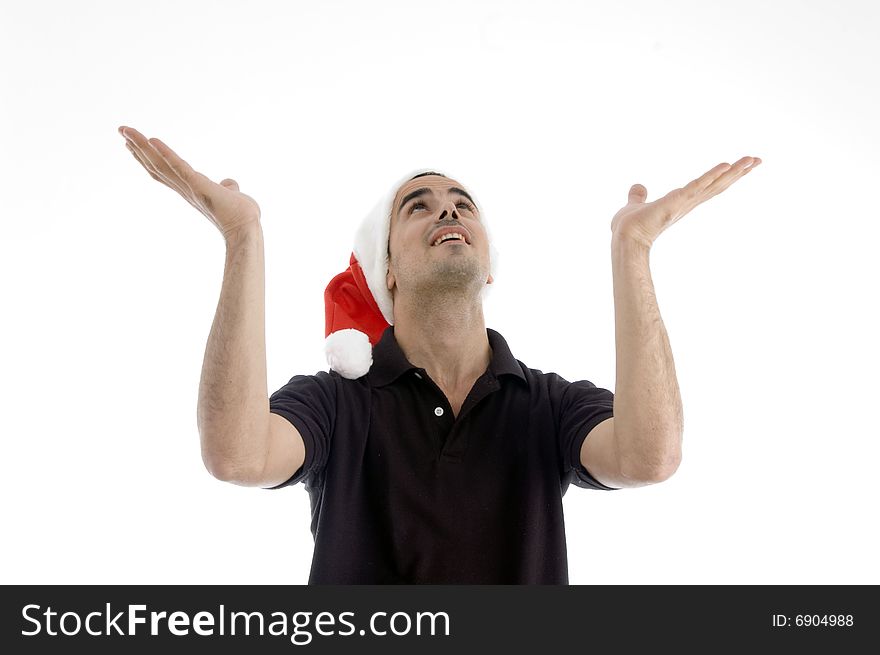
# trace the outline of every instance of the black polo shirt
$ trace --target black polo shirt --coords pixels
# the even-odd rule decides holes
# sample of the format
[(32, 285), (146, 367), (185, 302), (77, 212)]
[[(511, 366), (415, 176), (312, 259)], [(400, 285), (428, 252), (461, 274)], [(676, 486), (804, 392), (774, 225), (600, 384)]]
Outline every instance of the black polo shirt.
[(305, 464), (288, 480), (273, 490), (302, 481), (310, 496), (314, 552), (308, 584), (569, 584), (562, 498), (571, 482), (582, 488), (612, 490), (593, 479), (579, 461), (584, 436), (597, 424), (613, 416), (613, 393), (585, 380), (570, 383), (557, 374), (530, 369), (513, 357), (504, 338), (496, 331), (486, 328), (492, 354), (488, 368), (474, 385), (456, 418), (443, 393), (422, 368), (413, 367), (401, 350), (390, 325), (374, 347), (371, 371), (356, 380), (345, 379), (334, 371), (296, 376), (270, 397), (270, 411), (286, 418), (299, 430), (305, 445)]

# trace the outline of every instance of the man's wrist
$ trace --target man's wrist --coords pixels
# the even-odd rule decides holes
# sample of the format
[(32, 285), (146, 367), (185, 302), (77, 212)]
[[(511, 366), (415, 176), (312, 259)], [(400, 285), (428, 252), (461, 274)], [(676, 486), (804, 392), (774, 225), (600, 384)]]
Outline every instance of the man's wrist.
[(233, 228), (223, 233), (227, 248), (235, 247), (243, 243), (257, 239), (261, 239), (263, 235), (260, 221), (256, 220)]
[(636, 238), (629, 236), (625, 236), (621, 234), (613, 233), (611, 243), (612, 255), (631, 256), (645, 256), (649, 255), (651, 246)]

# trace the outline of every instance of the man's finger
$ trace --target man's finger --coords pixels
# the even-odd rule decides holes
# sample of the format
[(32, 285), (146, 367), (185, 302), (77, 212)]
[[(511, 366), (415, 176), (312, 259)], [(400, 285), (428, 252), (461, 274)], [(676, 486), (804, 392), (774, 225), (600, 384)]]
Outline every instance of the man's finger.
[(135, 158), (147, 171), (153, 179), (160, 182), (186, 199), (188, 203), (204, 214), (204, 210), (193, 201), (190, 193), (185, 193), (180, 189), (175, 186), (166, 178), (156, 173), (150, 164), (144, 161), (141, 155), (126, 141), (126, 146)]
[(195, 172), (190, 165), (176, 154), (173, 150), (157, 138), (150, 138), (148, 141), (176, 173), (186, 182), (191, 183), (191, 178)]
[(126, 146), (133, 155), (154, 179), (164, 184), (179, 194), (186, 196), (188, 195), (170, 179), (157, 170), (152, 162), (145, 157), (142, 152), (132, 145), (130, 141), (126, 141)]
[(643, 203), (647, 196), (647, 188), (640, 184), (635, 184), (629, 189), (628, 199), (628, 203)]
[(165, 164), (171, 169), (180, 181), (181, 185), (191, 190), (193, 198), (210, 206), (210, 197), (212, 193), (212, 188), (215, 183), (204, 175), (196, 171), (184, 160), (177, 155), (174, 151), (158, 138), (152, 138), (147, 141)]
[(739, 160), (725, 173), (712, 182), (709, 186), (704, 189), (703, 193), (710, 197), (718, 194), (727, 188), (733, 183), (761, 163), (760, 158), (754, 157), (744, 157)]
[(164, 183), (166, 182), (159, 174), (151, 162), (147, 159), (144, 156), (130, 141), (126, 141), (125, 145), (133, 155), (148, 172), (155, 179)]
[(126, 128), (125, 135), (128, 141), (139, 153), (143, 159), (150, 162), (154, 171), (162, 177), (166, 179), (172, 187), (178, 189), (182, 192), (188, 188), (186, 182), (168, 163), (146, 137), (132, 128)]
[(698, 193), (705, 189), (717, 179), (731, 168), (731, 164), (721, 163), (711, 169), (699, 177), (690, 182), (684, 187), (684, 191), (691, 193)]
[(176, 191), (164, 178), (160, 176), (149, 162), (145, 160), (142, 154), (127, 141), (125, 145), (139, 163), (145, 168), (152, 178), (168, 186)]

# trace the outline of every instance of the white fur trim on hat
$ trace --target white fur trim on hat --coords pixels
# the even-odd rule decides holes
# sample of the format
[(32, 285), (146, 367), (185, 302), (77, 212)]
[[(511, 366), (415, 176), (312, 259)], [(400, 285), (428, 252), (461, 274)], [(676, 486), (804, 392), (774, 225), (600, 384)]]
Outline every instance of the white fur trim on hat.
[[(382, 314), (389, 325), (393, 325), (393, 301), (391, 292), (387, 289), (386, 280), (389, 262), (388, 253), (392, 205), (399, 188), (417, 174), (429, 172), (435, 172), (457, 180), (438, 168), (421, 168), (413, 171), (399, 179), (363, 220), (356, 232), (353, 249), (354, 254), (360, 266), (373, 297)], [(483, 209), (477, 201), (473, 192), (469, 190), (480, 213), (481, 221), (488, 236), (490, 255), (490, 273), (494, 281), (498, 267), (498, 254), (491, 236)], [(482, 293), (484, 298), (492, 285), (485, 284)]]

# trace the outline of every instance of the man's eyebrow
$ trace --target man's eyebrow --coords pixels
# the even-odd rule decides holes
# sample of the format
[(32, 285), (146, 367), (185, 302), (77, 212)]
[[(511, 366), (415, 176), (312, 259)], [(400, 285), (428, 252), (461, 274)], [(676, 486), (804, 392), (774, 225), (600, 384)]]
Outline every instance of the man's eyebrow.
[[(432, 190), (426, 187), (423, 187), (415, 190), (406, 195), (403, 199), (400, 205), (400, 210), (402, 210), (406, 205), (410, 201), (425, 194), (433, 194)], [(461, 195), (465, 197), (476, 207), (476, 203), (466, 191), (457, 187), (451, 187), (448, 192)]]

